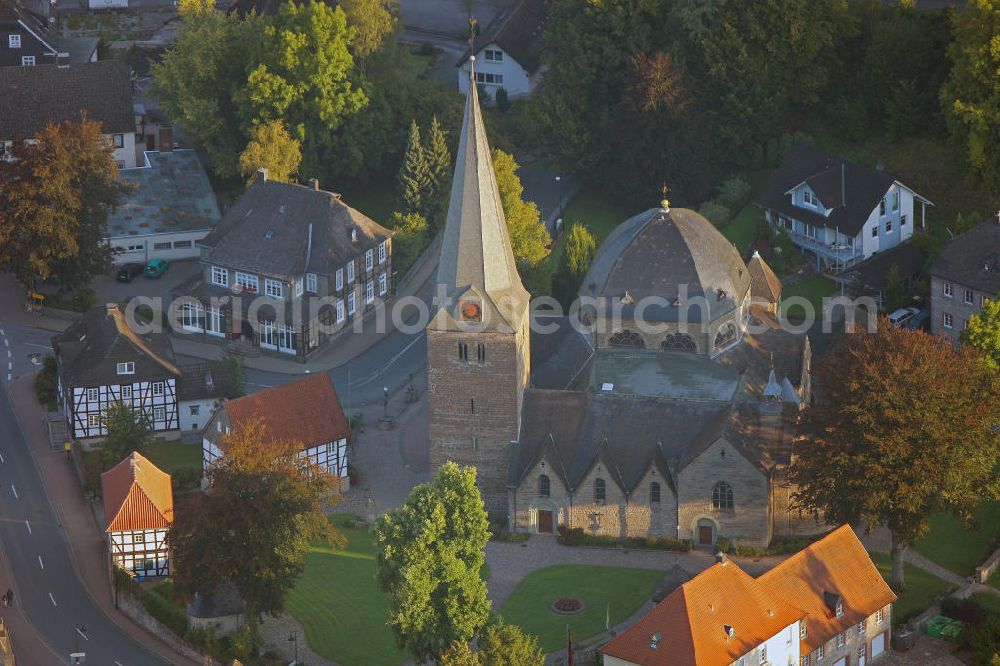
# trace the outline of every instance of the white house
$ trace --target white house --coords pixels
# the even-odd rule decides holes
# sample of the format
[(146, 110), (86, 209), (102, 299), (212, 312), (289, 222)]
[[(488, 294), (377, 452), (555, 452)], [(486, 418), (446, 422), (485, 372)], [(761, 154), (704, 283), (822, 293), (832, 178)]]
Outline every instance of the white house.
[(135, 575), (148, 576), (170, 576), (170, 556), (166, 537), (175, 517), (170, 477), (137, 452), (133, 452), (130, 456), (102, 475), (101, 479), (106, 531), (111, 559), (114, 565)]
[(254, 393), (248, 396), (224, 402), (211, 418), (203, 431), (203, 468), (206, 474), (215, 462), (225, 455), (225, 438), (242, 428), (259, 421), (266, 439), (294, 441), (300, 446), (298, 455), (341, 479), (342, 491), (349, 487), (347, 447), (349, 427), (329, 374), (321, 373)]
[(66, 415), (68, 432), (75, 440), (107, 436), (104, 417), (108, 407), (116, 403), (122, 403), (143, 414), (154, 432), (178, 430), (177, 383), (182, 371), (174, 364), (168, 340), (162, 333), (139, 335), (128, 326), (124, 314), (116, 303), (91, 308), (83, 318), (53, 338), (58, 371), (60, 399)]
[(775, 230), (784, 230), (796, 246), (816, 257), (817, 266), (838, 273), (878, 253), (895, 247), (909, 240), (917, 223), (925, 227), (926, 207), (932, 203), (878, 167), (863, 166), (835, 156), (800, 141), (794, 147), (782, 165), (776, 170), (755, 203), (764, 209), (767, 220)]
[(495, 99), (498, 90), (504, 89), (510, 99), (528, 96), (533, 92), (545, 70), (541, 64), (542, 34), (550, 5), (550, 0), (519, 0), (497, 15), (475, 40), (472, 48), (466, 51), (457, 63), (459, 91), (467, 95), (469, 85), (470, 57), (475, 55), (475, 74), (477, 83), (483, 87), (491, 99)]
[(200, 432), (224, 400), (237, 398), (239, 390), (231, 365), (226, 361), (213, 361), (183, 366), (178, 386), (178, 404), (179, 426), (182, 433), (191, 433)]

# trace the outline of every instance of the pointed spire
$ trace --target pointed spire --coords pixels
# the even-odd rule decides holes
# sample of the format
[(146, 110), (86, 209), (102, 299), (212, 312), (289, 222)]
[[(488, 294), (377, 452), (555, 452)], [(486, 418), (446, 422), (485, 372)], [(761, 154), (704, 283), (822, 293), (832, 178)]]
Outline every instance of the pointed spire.
[[(470, 66), (470, 81), (454, 171), (437, 277), (438, 289), (444, 288), (446, 295), (457, 301), (464, 297), (482, 301), (482, 316), (485, 329), (519, 330), (527, 313), (529, 296), (522, 283), (516, 267), (492, 162), (492, 157), (481, 112), (472, 62)], [(434, 328), (450, 328), (454, 313), (449, 313), (443, 322), (440, 311), (430, 325)], [(454, 310), (457, 305), (454, 301), (449, 309)]]

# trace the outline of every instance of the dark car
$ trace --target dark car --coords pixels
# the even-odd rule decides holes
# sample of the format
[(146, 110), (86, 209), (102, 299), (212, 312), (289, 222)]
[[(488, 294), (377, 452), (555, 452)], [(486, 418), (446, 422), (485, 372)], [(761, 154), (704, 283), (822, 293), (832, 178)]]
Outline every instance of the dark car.
[(925, 311), (921, 311), (909, 319), (905, 323), (905, 327), (910, 330), (929, 330), (929, 324), (930, 314)]
[(116, 279), (121, 282), (129, 283), (136, 277), (142, 274), (144, 270), (144, 265), (140, 263), (126, 263), (120, 267), (117, 273)]

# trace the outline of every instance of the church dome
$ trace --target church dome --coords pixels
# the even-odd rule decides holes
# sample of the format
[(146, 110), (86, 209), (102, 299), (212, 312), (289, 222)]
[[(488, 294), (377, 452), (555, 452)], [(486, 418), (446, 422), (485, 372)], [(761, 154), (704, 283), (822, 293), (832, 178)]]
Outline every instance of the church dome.
[(740, 308), (746, 301), (750, 287), (750, 277), (747, 267), (736, 248), (706, 218), (688, 209), (653, 208), (629, 218), (616, 228), (601, 245), (581, 286), (579, 296), (593, 298), (607, 306), (617, 301), (626, 317), (645, 299), (656, 298), (642, 307), (642, 316), (645, 320), (672, 322), (683, 318), (692, 323), (708, 324)]

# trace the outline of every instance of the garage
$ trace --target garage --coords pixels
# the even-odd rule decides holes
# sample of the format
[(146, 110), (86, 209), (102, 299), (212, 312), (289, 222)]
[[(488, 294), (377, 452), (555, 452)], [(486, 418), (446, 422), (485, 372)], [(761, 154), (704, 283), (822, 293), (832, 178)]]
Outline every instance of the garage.
[(871, 655), (873, 660), (881, 655), (885, 651), (886, 633), (884, 632), (873, 638), (871, 646)]

